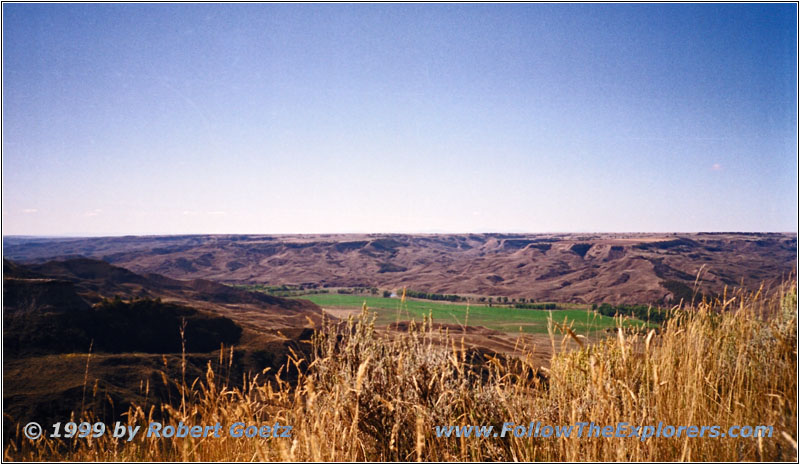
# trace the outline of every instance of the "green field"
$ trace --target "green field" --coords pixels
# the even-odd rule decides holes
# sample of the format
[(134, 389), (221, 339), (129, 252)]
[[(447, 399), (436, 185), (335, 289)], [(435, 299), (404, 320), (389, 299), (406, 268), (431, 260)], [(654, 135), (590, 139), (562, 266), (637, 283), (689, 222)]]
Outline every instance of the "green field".
[[(365, 301), (369, 309), (377, 313), (376, 324), (383, 325), (397, 321), (412, 320), (421, 321), (423, 316), (431, 314), (435, 322), (486, 327), (504, 332), (547, 333), (547, 321), (550, 314), (557, 323), (563, 323), (565, 319), (572, 324), (573, 330), (580, 334), (585, 334), (617, 326), (615, 319), (598, 314), (587, 307), (569, 305), (570, 309), (549, 311), (543, 310), (517, 309), (505, 307), (471, 306), (467, 317), (467, 305), (417, 300), (408, 300), (401, 305), (400, 299), (369, 296), (330, 294), (314, 294), (295, 297), (309, 300), (323, 307), (360, 308)], [(627, 326), (644, 325), (642, 321), (627, 318), (623, 324)]]

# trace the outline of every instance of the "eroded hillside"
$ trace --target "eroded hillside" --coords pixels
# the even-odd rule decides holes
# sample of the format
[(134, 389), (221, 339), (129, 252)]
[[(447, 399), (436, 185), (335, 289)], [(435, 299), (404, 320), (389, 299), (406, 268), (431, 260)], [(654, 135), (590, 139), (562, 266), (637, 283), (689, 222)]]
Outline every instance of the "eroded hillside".
[(634, 303), (671, 302), (692, 293), (697, 275), (700, 291), (721, 292), (725, 286), (757, 287), (795, 272), (797, 239), (795, 234), (759, 233), (701, 233), (691, 234), (515, 234), (407, 235), (238, 235), (160, 236), (62, 239), (4, 238), (6, 258), (24, 261), (42, 261), (55, 257), (83, 256), (101, 259), (140, 273), (156, 273), (178, 279), (204, 279), (229, 283), (289, 284), (319, 286), (372, 286), (388, 289), (406, 287), (419, 291), (468, 295), (522, 297), (542, 301)]

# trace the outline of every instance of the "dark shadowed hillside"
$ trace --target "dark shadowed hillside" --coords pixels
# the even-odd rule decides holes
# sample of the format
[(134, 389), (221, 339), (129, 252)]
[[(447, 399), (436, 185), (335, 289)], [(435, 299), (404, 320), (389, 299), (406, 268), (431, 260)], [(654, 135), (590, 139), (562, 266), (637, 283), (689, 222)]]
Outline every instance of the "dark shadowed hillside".
[(204, 373), (210, 363), (226, 358), (224, 369), (236, 382), (245, 372), (258, 373), (284, 364), (290, 351), (301, 353), (307, 350), (311, 323), (319, 320), (321, 310), (313, 303), (301, 300), (289, 300), (246, 291), (204, 280), (181, 281), (153, 274), (143, 276), (101, 261), (86, 259), (72, 259), (27, 266), (3, 260), (3, 283), (4, 423), (9, 426), (16, 420), (36, 419), (41, 422), (63, 420), (82, 406), (91, 406), (100, 417), (110, 419), (136, 401), (164, 399), (176, 394), (173, 386), (163, 384), (163, 374), (174, 379), (185, 371), (193, 378)]

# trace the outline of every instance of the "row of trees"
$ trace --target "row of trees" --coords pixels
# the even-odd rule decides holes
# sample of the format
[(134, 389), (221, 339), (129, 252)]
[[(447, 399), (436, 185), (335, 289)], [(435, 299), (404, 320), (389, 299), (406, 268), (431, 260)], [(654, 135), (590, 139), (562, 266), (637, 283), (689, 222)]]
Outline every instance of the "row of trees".
[(421, 292), (410, 290), (406, 290), (406, 296), (408, 297), (424, 299), (438, 301), (447, 301), (451, 302), (466, 301), (466, 298), (458, 295), (452, 294), (447, 294), (429, 293)]
[(337, 289), (337, 294), (357, 294), (355, 295), (361, 294), (378, 295), (378, 288), (374, 287), (355, 287), (351, 288), (341, 288)]
[(606, 303), (602, 303), (601, 305), (593, 304), (592, 309), (605, 316), (613, 317), (619, 315), (627, 316), (636, 318), (640, 320), (660, 324), (667, 320), (670, 316), (670, 312), (666, 309), (644, 305), (613, 305)]
[[(500, 304), (513, 304), (515, 308), (526, 309), (550, 310), (559, 308), (553, 303), (534, 303), (533, 301), (526, 303), (525, 297), (518, 300), (514, 298), (510, 299), (507, 297), (478, 297), (477, 301), (483, 303), (487, 303), (491, 306), (493, 303)], [(406, 295), (410, 297), (438, 301), (465, 302), (473, 299), (466, 297), (453, 294), (447, 294), (429, 293), (407, 290)], [(392, 294), (385, 290), (384, 297), (388, 297)]]
[(558, 308), (555, 303), (516, 303), (513, 307), (520, 309), (526, 309), (547, 310), (554, 310)]

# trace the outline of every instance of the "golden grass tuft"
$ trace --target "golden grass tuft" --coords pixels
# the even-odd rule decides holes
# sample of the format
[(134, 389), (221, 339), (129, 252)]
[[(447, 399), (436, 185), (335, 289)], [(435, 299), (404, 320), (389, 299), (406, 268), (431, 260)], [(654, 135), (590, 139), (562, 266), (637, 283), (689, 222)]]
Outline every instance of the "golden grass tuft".
[[(795, 461), (797, 456), (797, 282), (790, 282), (770, 293), (741, 291), (713, 302), (675, 309), (675, 316), (657, 331), (617, 330), (617, 335), (589, 345), (569, 328), (551, 323), (554, 348), (557, 330), (583, 347), (572, 351), (556, 351), (546, 371), (532, 363), (533, 357), (486, 356), (460, 347), (448, 334), (434, 329), (428, 318), (397, 338), (375, 332), (373, 316), (365, 309), (360, 316), (341, 323), (326, 321), (312, 339), (313, 352), (309, 361), (295, 354), (277, 374), (248, 376), (240, 389), (218, 379), (210, 364), (205, 377), (188, 385), (182, 380), (168, 380), (182, 393), (180, 403), (136, 406), (127, 411), (126, 423), (144, 427), (155, 418), (170, 424), (206, 425), (222, 422), (224, 433), (232, 423), (293, 425), (292, 438), (217, 438), (147, 439), (140, 435), (131, 443), (111, 438), (30, 441), (19, 435), (4, 448), (5, 460), (136, 461), (706, 461)], [(504, 422), (526, 425), (532, 421), (561, 426), (578, 422), (689, 425), (773, 425), (772, 438), (569, 438), (436, 438), (435, 425), (493, 425), (498, 432)], [(283, 379), (290, 370), (300, 373), (296, 384)], [(78, 417), (92, 421), (90, 411)]]

